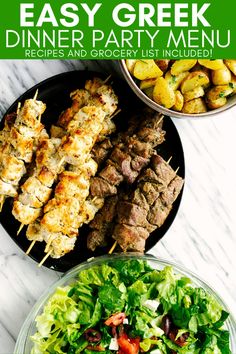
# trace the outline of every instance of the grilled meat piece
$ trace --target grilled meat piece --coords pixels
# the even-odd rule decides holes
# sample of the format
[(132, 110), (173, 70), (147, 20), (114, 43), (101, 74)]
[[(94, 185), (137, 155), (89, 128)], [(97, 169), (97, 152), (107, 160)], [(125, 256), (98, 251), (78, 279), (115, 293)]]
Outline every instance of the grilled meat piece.
[(108, 138), (99, 143), (96, 143), (92, 150), (92, 158), (96, 161), (98, 165), (101, 165), (102, 162), (104, 162), (113, 146), (111, 140)]
[[(99, 176), (91, 180), (91, 189), (90, 191), (92, 196), (108, 196), (109, 190), (107, 183), (103, 183), (104, 179), (113, 186), (111, 187), (118, 186), (123, 180), (130, 184), (134, 182), (142, 169), (148, 165), (151, 155), (153, 155), (155, 146), (162, 143), (164, 140), (165, 133), (162, 129), (162, 123), (159, 116), (151, 114), (151, 117), (149, 116), (144, 120), (137, 132), (134, 133), (131, 137), (124, 134), (114, 147), (106, 163), (106, 167), (99, 173)], [(108, 166), (113, 166), (113, 170), (112, 177), (114, 177), (114, 172), (116, 169), (116, 175), (120, 178), (111, 179), (109, 182), (107, 179), (107, 172)], [(111, 188), (110, 196), (115, 193), (114, 188)], [(98, 190), (99, 186), (102, 187), (100, 191)], [(97, 182), (100, 178), (100, 183)]]
[[(183, 180), (181, 177), (177, 176), (173, 169), (158, 155), (154, 155), (151, 160), (150, 167), (143, 172), (138, 181), (137, 189), (127, 198), (129, 202), (121, 200), (120, 199), (117, 205), (117, 216), (112, 238), (116, 240), (121, 248), (125, 251), (134, 251), (143, 252), (144, 248), (145, 242), (141, 242), (140, 238), (146, 239), (152, 231), (162, 226), (169, 214), (172, 208), (172, 205), (178, 196), (183, 186)], [(135, 236), (137, 232), (137, 227), (139, 231), (137, 238), (137, 242), (135, 245)], [(143, 203), (143, 198), (146, 198), (146, 203)]]
[(90, 185), (90, 193), (93, 198), (93, 196), (104, 197), (109, 196), (117, 194), (117, 190), (116, 187), (110, 184), (105, 180), (99, 177), (94, 177)]
[(106, 199), (104, 205), (100, 211), (96, 214), (94, 218), (89, 225), (90, 225), (90, 227), (94, 229), (94, 230), (89, 233), (87, 240), (87, 246), (90, 250), (95, 251), (96, 247), (101, 246), (105, 246), (106, 244), (107, 235), (111, 230), (112, 232), (113, 220), (116, 213), (116, 207), (118, 200), (118, 196), (116, 195)]
[(144, 252), (145, 246), (145, 242), (151, 232), (162, 226), (172, 209), (172, 205), (178, 196), (183, 186), (183, 179), (175, 174), (176, 173), (162, 157), (158, 155), (153, 155), (148, 168), (141, 174), (138, 180), (136, 189), (127, 194), (121, 193), (114, 200), (114, 205), (105, 202), (105, 204), (101, 211), (97, 214), (90, 226), (94, 230), (89, 234), (87, 242), (88, 248), (92, 250), (99, 246), (105, 246), (110, 235), (116, 240), (123, 251), (131, 251)]

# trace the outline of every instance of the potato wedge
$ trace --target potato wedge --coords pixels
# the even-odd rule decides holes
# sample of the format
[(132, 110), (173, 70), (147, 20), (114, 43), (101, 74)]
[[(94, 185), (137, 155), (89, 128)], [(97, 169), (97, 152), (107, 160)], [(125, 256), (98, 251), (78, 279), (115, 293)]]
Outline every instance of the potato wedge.
[(196, 98), (203, 97), (205, 93), (203, 88), (201, 87), (203, 86), (199, 86), (198, 88), (197, 86), (194, 90), (186, 92), (184, 95), (184, 101), (187, 102), (192, 100)]
[(143, 90), (147, 88), (149, 88), (155, 86), (156, 80), (156, 78), (152, 78), (154, 79), (150, 79), (142, 80), (140, 83), (140, 89)]
[(162, 71), (165, 72), (167, 71), (170, 61), (171, 60), (155, 60), (155, 62)]
[(224, 60), (224, 61), (226, 65), (231, 71), (235, 76), (236, 74), (236, 60)]
[(134, 66), (133, 74), (137, 79), (142, 80), (150, 79), (162, 76), (164, 74), (163, 73), (160, 69), (155, 63), (154, 60), (137, 60)]
[(228, 85), (220, 85), (212, 88), (208, 91), (206, 96), (207, 100), (207, 103), (210, 103), (210, 105), (212, 101), (214, 106), (214, 102), (218, 101), (221, 102), (221, 101), (223, 102), (225, 100), (220, 100), (221, 98), (225, 98), (229, 96), (233, 92), (233, 88)]
[(216, 70), (223, 69), (224, 67), (224, 63), (222, 59), (214, 60), (204, 59), (200, 59), (202, 60), (198, 60), (199, 64), (207, 68), (212, 70)]
[(153, 94), (154, 86), (148, 88), (145, 88), (143, 91), (149, 98), (153, 100)]
[(165, 79), (167, 80), (169, 85), (171, 86), (173, 90), (177, 90), (179, 87), (182, 81), (187, 77), (189, 73), (188, 71), (180, 73), (181, 74), (174, 76), (176, 75), (171, 75), (171, 71), (168, 71), (165, 75)]
[(216, 85), (225, 85), (229, 84), (229, 83), (231, 79), (231, 73), (229, 69), (224, 64), (224, 68), (216, 70), (213, 70), (211, 74), (213, 84)]
[(209, 83), (209, 79), (207, 75), (202, 71), (197, 71), (190, 73), (183, 81), (181, 85), (181, 92), (184, 94), (189, 91), (191, 91), (200, 86), (206, 85)]
[(176, 76), (185, 71), (189, 71), (197, 62), (197, 60), (191, 59), (186, 59), (182, 60), (176, 60), (174, 64), (172, 65), (171, 70), (171, 74)]
[(181, 111), (183, 107), (184, 103), (184, 98), (182, 94), (179, 90), (176, 90), (175, 93), (175, 103), (173, 107), (171, 108), (176, 111)]
[(183, 113), (192, 114), (196, 114), (203, 113), (207, 112), (207, 107), (204, 100), (201, 98), (197, 98), (195, 99), (184, 103), (184, 105), (182, 111)]
[(211, 89), (207, 92), (206, 99), (207, 104), (210, 109), (214, 109), (219, 108), (223, 106), (227, 103), (227, 101), (226, 97), (233, 93), (233, 88), (228, 85), (219, 85), (221, 86), (216, 86)]
[(126, 61), (126, 65), (128, 70), (132, 75), (133, 73), (134, 67), (137, 61), (136, 59), (127, 59)]
[(153, 91), (153, 98), (155, 102), (167, 108), (171, 108), (175, 103), (176, 98), (175, 97), (175, 93), (173, 89), (169, 85), (167, 81), (162, 77), (160, 77), (156, 79), (156, 84)]

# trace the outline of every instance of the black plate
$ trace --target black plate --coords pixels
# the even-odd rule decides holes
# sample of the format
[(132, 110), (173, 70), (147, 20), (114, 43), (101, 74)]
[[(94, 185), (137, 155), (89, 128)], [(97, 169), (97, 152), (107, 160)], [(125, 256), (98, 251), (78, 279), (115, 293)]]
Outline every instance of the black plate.
[[(16, 100), (6, 113), (7, 114), (16, 111), (18, 101), (23, 103), (25, 99), (33, 97), (37, 89), (39, 90), (38, 98), (47, 104), (47, 108), (42, 117), (42, 122), (48, 127), (57, 121), (59, 115), (63, 110), (71, 105), (69, 93), (75, 89), (84, 87), (85, 81), (94, 77), (98, 76), (104, 79), (104, 75), (100, 73), (88, 71), (74, 71), (57, 75), (46, 80), (33, 87)], [(86, 237), (89, 228), (85, 226), (80, 229), (80, 234), (76, 243), (75, 249), (70, 253), (59, 259), (48, 258), (44, 264), (44, 266), (55, 270), (64, 272), (91, 257), (106, 254), (112, 245), (112, 239), (110, 245), (105, 249), (100, 249), (93, 253), (86, 248)], [(179, 168), (178, 174), (183, 178), (185, 172), (183, 151), (181, 141), (177, 131), (172, 121), (169, 117), (165, 117), (163, 127), (166, 132), (166, 141), (158, 147), (157, 151), (167, 160), (172, 156), (171, 165), (174, 169)], [(124, 81), (114, 77), (111, 79), (114, 88), (119, 97), (119, 105), (122, 110), (117, 119), (120, 125), (119, 129), (127, 125), (127, 118), (132, 110), (143, 107), (143, 103), (136, 97)], [(19, 224), (11, 214), (13, 198), (8, 198), (5, 203), (0, 218), (0, 222), (10, 236), (23, 251), (27, 250), (30, 244), (25, 235), (25, 227), (18, 237), (17, 232)], [(183, 190), (175, 203), (171, 212), (163, 226), (152, 233), (146, 243), (146, 251), (150, 250), (164, 235), (167, 231), (172, 223), (177, 213), (180, 203)], [(44, 250), (45, 244), (38, 242), (34, 247), (30, 253), (30, 257), (39, 263), (45, 255)]]

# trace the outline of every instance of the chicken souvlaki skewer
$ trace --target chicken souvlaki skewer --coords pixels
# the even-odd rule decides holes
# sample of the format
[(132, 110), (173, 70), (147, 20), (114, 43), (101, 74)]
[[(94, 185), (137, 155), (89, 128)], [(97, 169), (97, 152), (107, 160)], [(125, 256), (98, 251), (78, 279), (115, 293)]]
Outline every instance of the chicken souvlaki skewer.
[(88, 105), (81, 108), (68, 125), (67, 130), (71, 133), (62, 139), (62, 143), (59, 148), (59, 153), (70, 166), (69, 171), (65, 171), (60, 177), (60, 181), (55, 190), (54, 197), (47, 204), (44, 209), (44, 214), (41, 220), (29, 225), (27, 232), (27, 239), (34, 241), (41, 241), (45, 240), (47, 244), (45, 251), (53, 257), (58, 258), (73, 249), (80, 224), (78, 216), (80, 212), (80, 208), (89, 193), (89, 178), (96, 173), (97, 165), (90, 157), (91, 150), (104, 126), (103, 124), (104, 120), (113, 115), (117, 107), (117, 98), (110, 86), (102, 85), (88, 103)]
[(12, 214), (21, 224), (18, 233), (19, 233), (23, 226), (32, 223), (39, 217), (42, 212), (43, 205), (49, 200), (52, 190), (52, 186), (56, 179), (58, 174), (64, 170), (65, 163), (59, 155), (58, 150), (61, 143), (61, 139), (66, 133), (66, 127), (69, 122), (83, 105), (85, 101), (89, 96), (88, 92), (84, 90), (79, 90), (74, 96), (72, 93), (72, 106), (64, 112), (63, 112), (58, 121), (57, 126), (53, 126), (53, 131), (52, 138), (46, 137), (40, 140), (36, 153), (35, 164), (33, 172), (24, 183), (21, 187), (21, 193), (14, 200)]
[[(42, 140), (36, 155), (36, 166), (33, 175), (29, 177), (21, 187), (22, 192), (16, 200), (15, 200), (12, 212), (16, 219), (22, 223), (19, 232), (23, 226), (33, 223), (42, 213), (42, 209), (50, 197), (53, 183), (56, 181), (58, 174), (62, 172), (67, 162), (65, 156), (62, 156), (61, 147), (63, 143), (62, 138), (68, 139), (67, 138), (74, 128), (70, 126), (73, 120), (73, 118), (78, 126), (83, 123), (84, 117), (82, 113), (75, 121), (75, 116), (85, 104), (92, 104), (98, 100), (99, 94), (95, 95), (100, 90), (106, 91), (107, 86), (104, 86), (101, 80), (96, 78), (93, 80), (87, 81), (86, 84), (87, 89), (80, 89), (71, 93), (72, 102), (72, 106), (62, 113), (58, 121), (57, 126), (53, 126), (51, 130), (52, 139), (49, 138)], [(107, 125), (102, 127), (106, 129)]]
[(26, 164), (29, 164), (32, 160), (33, 154), (36, 149), (38, 142), (40, 136), (45, 136), (46, 132), (43, 125), (40, 121), (41, 115), (45, 112), (46, 106), (43, 102), (36, 100), (37, 92), (34, 98), (26, 100), (22, 108), (18, 107), (17, 114), (13, 117), (10, 122), (6, 121), (4, 128), (0, 134), (0, 139), (1, 143), (0, 150), (0, 186), (1, 208), (6, 197), (13, 197), (17, 196), (17, 191), (20, 180), (26, 172)]

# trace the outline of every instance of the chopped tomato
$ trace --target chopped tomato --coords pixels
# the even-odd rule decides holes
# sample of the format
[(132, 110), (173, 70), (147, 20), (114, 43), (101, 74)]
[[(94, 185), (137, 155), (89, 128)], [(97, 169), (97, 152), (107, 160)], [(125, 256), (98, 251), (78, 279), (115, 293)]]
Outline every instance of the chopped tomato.
[(139, 351), (139, 347), (140, 339), (138, 338), (130, 338), (126, 335), (128, 334), (123, 334), (122, 336), (118, 338), (119, 352), (119, 354), (137, 354)]
[(111, 316), (110, 318), (105, 321), (105, 325), (110, 326), (117, 326), (123, 323), (124, 320), (126, 316), (125, 313), (124, 313), (121, 312)]

